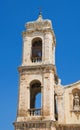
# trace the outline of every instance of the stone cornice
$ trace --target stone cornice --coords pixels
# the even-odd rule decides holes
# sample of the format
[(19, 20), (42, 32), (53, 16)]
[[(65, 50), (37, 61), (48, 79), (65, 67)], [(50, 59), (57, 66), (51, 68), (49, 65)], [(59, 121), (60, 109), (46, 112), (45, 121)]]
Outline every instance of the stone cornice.
[(50, 20), (46, 20), (40, 19), (42, 20), (38, 20), (33, 22), (28, 22), (26, 25), (27, 30), (33, 30), (34, 29), (35, 31), (36, 27), (38, 29), (43, 29), (41, 28), (45, 29), (48, 28), (52, 28), (52, 25)]
[(22, 66), (18, 67), (18, 71), (21, 73), (32, 73), (33, 70), (35, 74), (36, 73), (38, 72), (36, 71), (43, 73), (49, 72), (48, 73), (52, 71), (53, 72), (56, 74), (56, 69), (55, 65), (50, 64), (50, 65), (45, 64), (47, 65), (42, 65), (28, 66)]
[(54, 33), (53, 30), (49, 28), (47, 29), (42, 29), (44, 28), (40, 29), (36, 28), (35, 30), (23, 31), (22, 34), (24, 38), (26, 35), (29, 36), (34, 34), (35, 32), (42, 33), (42, 34), (45, 33), (51, 32), (53, 36)]
[(76, 85), (80, 84), (80, 80), (76, 82), (68, 85), (65, 85), (64, 88), (67, 89), (75, 86)]

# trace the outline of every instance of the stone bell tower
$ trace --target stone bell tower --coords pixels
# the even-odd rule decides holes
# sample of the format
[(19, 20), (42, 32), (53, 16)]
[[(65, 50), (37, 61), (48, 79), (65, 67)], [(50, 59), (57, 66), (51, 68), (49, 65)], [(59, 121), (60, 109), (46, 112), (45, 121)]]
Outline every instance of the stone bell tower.
[[(41, 130), (45, 128), (48, 129), (52, 129), (54, 130), (55, 114), (54, 95), (54, 87), (57, 81), (55, 62), (55, 44), (56, 44), (54, 32), (52, 28), (52, 24), (50, 20), (46, 19), (46, 20), (43, 19), (41, 14), (39, 14), (39, 16), (37, 20), (35, 21), (26, 23), (26, 29), (23, 33), (23, 46), (22, 63), (20, 67), (18, 69), (20, 76), (19, 93), (18, 102), (17, 117), (15, 122), (14, 123), (15, 130), (21, 130), (36, 129)], [(36, 105), (36, 97), (40, 92), (41, 97), (39, 99), (41, 102), (40, 108), (37, 108)], [(38, 104), (39, 104), (38, 100), (37, 103)]]

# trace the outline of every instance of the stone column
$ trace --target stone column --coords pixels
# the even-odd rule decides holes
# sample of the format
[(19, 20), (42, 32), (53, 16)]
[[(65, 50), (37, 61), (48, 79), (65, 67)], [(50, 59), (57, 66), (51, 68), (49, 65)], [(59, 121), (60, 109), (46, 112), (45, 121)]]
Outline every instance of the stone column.
[(59, 123), (63, 123), (64, 121), (64, 97), (63, 99), (64, 93), (64, 88), (59, 84), (60, 85), (56, 85), (55, 88), (55, 92), (57, 96), (57, 100), (58, 114), (58, 121)]
[(43, 116), (47, 118), (48, 119), (54, 120), (54, 75), (50, 70), (49, 72), (44, 74), (44, 81), (43, 94)]
[(20, 80), (19, 93), (18, 106), (18, 114), (17, 112), (18, 116), (19, 117), (23, 117), (27, 116), (27, 109), (29, 109), (29, 90), (27, 82), (27, 76), (25, 74), (21, 74), (20, 76)]
[(58, 122), (61, 123), (64, 121), (64, 111), (63, 100), (63, 96), (62, 95), (58, 95), (57, 99), (58, 105)]
[(22, 61), (22, 65), (30, 65), (31, 63), (31, 58), (30, 60), (31, 52), (31, 38), (25, 35), (23, 35), (23, 50)]
[[(45, 35), (44, 39), (45, 38), (44, 40), (45, 44), (45, 63), (52, 63), (53, 65), (53, 53), (52, 55), (53, 51), (54, 48), (52, 42), (53, 44), (53, 38), (50, 32), (46, 32)], [(52, 48), (53, 46), (53, 50)]]

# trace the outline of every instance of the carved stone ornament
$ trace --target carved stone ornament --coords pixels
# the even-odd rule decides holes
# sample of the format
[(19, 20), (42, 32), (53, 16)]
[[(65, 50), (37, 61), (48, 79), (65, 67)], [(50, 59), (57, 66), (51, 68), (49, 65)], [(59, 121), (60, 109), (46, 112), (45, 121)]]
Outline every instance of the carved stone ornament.
[(46, 22), (42, 22), (30, 23), (27, 24), (27, 30), (41, 30), (47, 28), (51, 28), (51, 26), (49, 22), (47, 20)]
[(80, 110), (72, 110), (70, 111), (71, 113), (71, 117), (73, 112), (76, 116), (78, 120), (80, 116)]
[(80, 113), (80, 100), (79, 93), (76, 92), (74, 95), (73, 102), (73, 110), (72, 108), (71, 113), (72, 115), (72, 111), (76, 116), (78, 120), (79, 119)]
[(76, 93), (73, 100), (73, 104), (74, 108), (72, 109), (76, 110), (80, 110), (80, 99), (78, 95), (78, 93)]
[(28, 22), (26, 25), (27, 30), (37, 30), (48, 29), (46, 28), (52, 29), (52, 25), (50, 20), (43, 20), (41, 15), (40, 15), (37, 20), (32, 22)]
[(62, 96), (64, 93), (64, 88), (60, 85), (56, 85), (55, 88), (55, 92), (58, 96)]

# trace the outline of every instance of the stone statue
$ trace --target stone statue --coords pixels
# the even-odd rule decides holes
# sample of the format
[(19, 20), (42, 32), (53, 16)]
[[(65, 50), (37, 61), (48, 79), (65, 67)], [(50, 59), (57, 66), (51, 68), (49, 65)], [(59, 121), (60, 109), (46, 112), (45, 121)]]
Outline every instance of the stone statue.
[(80, 106), (80, 100), (78, 94), (79, 93), (76, 93), (73, 100), (73, 105), (75, 110), (78, 110)]

